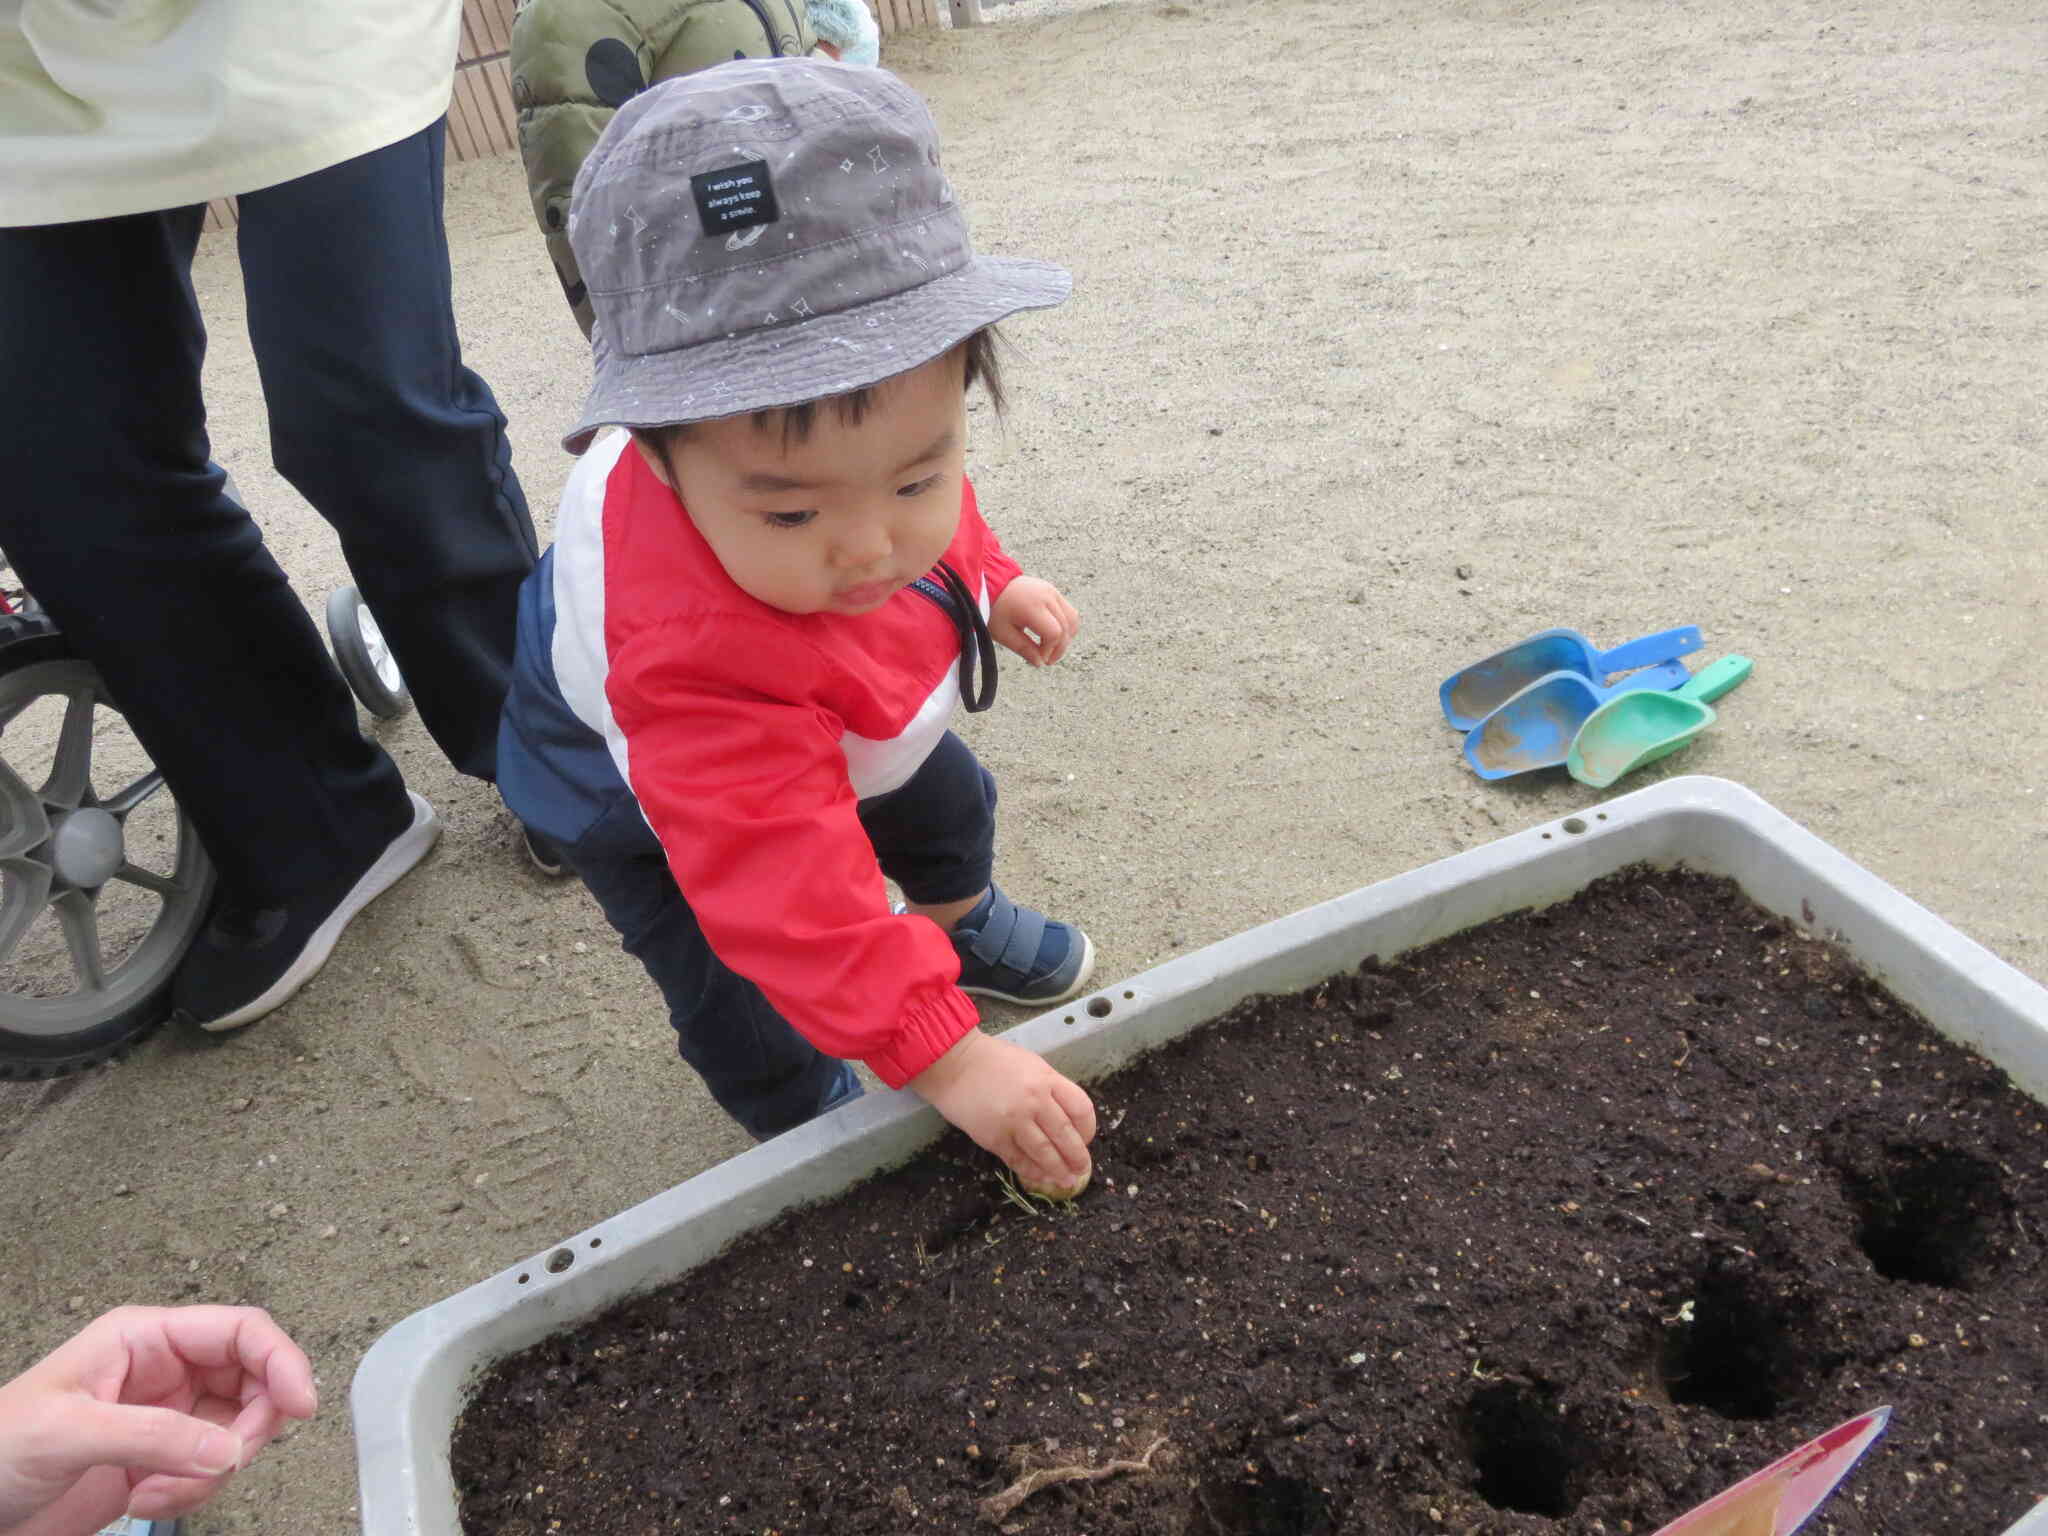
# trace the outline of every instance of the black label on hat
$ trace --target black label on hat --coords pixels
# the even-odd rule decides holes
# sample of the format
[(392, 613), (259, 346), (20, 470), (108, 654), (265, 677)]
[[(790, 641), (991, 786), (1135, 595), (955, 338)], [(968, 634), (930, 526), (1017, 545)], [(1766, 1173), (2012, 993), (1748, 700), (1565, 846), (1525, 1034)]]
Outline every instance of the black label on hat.
[(706, 236), (777, 221), (779, 214), (766, 160), (757, 160), (691, 176), (691, 186)]

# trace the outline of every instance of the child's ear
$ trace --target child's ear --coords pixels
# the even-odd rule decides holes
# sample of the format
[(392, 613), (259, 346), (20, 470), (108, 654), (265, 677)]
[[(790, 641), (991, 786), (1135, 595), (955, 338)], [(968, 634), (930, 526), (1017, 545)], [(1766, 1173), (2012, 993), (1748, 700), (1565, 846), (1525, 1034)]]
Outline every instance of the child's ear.
[(675, 487), (664, 455), (660, 447), (650, 435), (637, 431), (631, 431), (633, 444), (651, 473), (665, 486), (674, 491)]

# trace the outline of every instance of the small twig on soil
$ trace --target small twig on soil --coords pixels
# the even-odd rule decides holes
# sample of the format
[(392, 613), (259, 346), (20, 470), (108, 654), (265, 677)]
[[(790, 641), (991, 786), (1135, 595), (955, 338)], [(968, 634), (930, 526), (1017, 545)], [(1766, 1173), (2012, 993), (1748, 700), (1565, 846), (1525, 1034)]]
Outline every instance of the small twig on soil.
[(1032, 1495), (1048, 1487), (1067, 1483), (1098, 1480), (1122, 1473), (1150, 1473), (1153, 1469), (1152, 1461), (1155, 1454), (1169, 1443), (1163, 1436), (1156, 1439), (1140, 1459), (1113, 1459), (1099, 1466), (1080, 1464), (1040, 1469), (1029, 1473), (999, 1493), (980, 1501), (979, 1508), (984, 1518), (992, 1522), (999, 1522)]

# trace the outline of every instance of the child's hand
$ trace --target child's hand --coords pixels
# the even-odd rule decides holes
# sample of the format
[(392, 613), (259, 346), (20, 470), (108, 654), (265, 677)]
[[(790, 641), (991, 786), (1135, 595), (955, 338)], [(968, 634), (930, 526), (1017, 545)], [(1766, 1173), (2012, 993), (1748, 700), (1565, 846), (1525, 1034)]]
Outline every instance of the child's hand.
[(1079, 613), (1051, 583), (1039, 578), (1019, 575), (1008, 584), (992, 605), (989, 624), (990, 636), (1037, 667), (1053, 664), (1063, 656), (1080, 625)]
[(1026, 1183), (1053, 1190), (1071, 1190), (1090, 1174), (1091, 1162), (1086, 1146), (1096, 1132), (1095, 1110), (1087, 1094), (1035, 1053), (973, 1029), (927, 1069), (910, 1080), (909, 1086), (979, 1145), (999, 1157)]

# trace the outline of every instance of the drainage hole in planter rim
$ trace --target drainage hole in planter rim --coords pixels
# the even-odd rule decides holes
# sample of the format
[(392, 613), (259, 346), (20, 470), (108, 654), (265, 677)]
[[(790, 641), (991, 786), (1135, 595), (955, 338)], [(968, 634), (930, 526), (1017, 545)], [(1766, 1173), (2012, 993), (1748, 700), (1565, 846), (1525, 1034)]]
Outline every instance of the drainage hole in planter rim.
[(549, 1255), (545, 1263), (546, 1270), (553, 1275), (565, 1272), (574, 1264), (576, 1256), (571, 1249), (564, 1247), (556, 1250)]
[(1106, 1018), (1112, 1013), (1113, 1005), (1107, 997), (1098, 996), (1090, 999), (1086, 1006), (1086, 1010), (1091, 1017), (1098, 1018)]
[(1554, 1395), (1521, 1382), (1502, 1382), (1477, 1391), (1466, 1404), (1463, 1427), (1475, 1474), (1475, 1491), (1496, 1509), (1560, 1520), (1572, 1514), (1581, 1499), (1590, 1470), (1590, 1449), (1582, 1428), (1560, 1409)]

